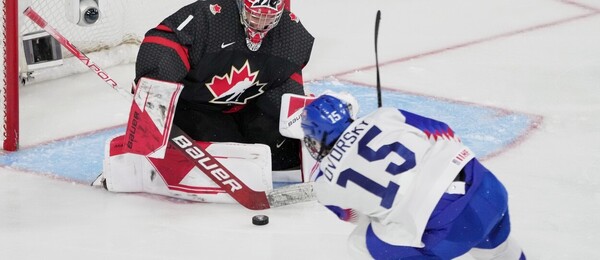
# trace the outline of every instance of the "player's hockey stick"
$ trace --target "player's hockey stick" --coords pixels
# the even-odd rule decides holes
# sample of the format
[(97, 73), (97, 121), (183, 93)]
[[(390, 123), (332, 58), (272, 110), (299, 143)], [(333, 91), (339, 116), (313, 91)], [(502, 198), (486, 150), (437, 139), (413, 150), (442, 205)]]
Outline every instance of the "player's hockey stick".
[(376, 15), (375, 26), (374, 42), (375, 46), (375, 50), (376, 70), (376, 87), (377, 91), (378, 107), (382, 107), (382, 96), (381, 91), (380, 74), (379, 70), (378, 53), (378, 40), (379, 28), (381, 17), (381, 12), (382, 11), (378, 10)]
[[(185, 154), (188, 159), (194, 162), (195, 166), (199, 169), (237, 201), (246, 208), (254, 210), (259, 210), (314, 200), (315, 196), (311, 183), (304, 183), (292, 185), (277, 189), (268, 191), (257, 191), (253, 190), (245, 184), (218, 161), (213, 157), (203, 148), (197, 145), (192, 138), (174, 124), (168, 141)], [(61, 34), (56, 29), (51, 26), (36, 12), (29, 6), (24, 12), (25, 15), (47, 32), (76, 57), (115, 90), (129, 98), (133, 97), (130, 93), (119, 87), (117, 83), (110, 76), (88, 57), (74, 46)]]

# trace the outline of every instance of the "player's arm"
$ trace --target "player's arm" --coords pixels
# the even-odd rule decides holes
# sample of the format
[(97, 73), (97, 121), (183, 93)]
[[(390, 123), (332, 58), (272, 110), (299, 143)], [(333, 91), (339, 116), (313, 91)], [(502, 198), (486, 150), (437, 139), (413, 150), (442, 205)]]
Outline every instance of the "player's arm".
[(161, 24), (147, 32), (139, 50), (136, 63), (136, 82), (143, 77), (153, 78), (165, 81), (176, 82), (180, 82), (185, 76), (190, 69), (188, 53), (188, 48), (180, 42), (177, 36), (170, 27), (164, 24)]
[(164, 81), (175, 82), (181, 82), (190, 70), (192, 64), (189, 52), (192, 47), (197, 48), (202, 48), (203, 40), (196, 38), (206, 34), (206, 26), (205, 17), (200, 11), (198, 6), (202, 2), (196, 2), (182, 8), (165, 19), (156, 27), (147, 32), (139, 50), (136, 63), (136, 82), (142, 77), (152, 78)]

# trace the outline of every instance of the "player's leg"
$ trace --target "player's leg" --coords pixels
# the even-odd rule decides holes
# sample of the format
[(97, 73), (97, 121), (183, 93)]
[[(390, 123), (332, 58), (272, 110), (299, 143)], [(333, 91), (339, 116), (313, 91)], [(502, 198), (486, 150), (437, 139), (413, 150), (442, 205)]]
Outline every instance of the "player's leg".
[[(476, 259), (480, 259), (483, 260), (487, 259), (504, 260), (525, 260), (526, 258), (519, 244), (510, 236), (509, 237), (497, 244), (488, 244), (486, 241), (485, 246), (481, 244), (474, 248), (469, 251), (469, 255)], [(494, 240), (493, 234), (489, 239)]]
[[(419, 250), (426, 255), (434, 255), (446, 259), (454, 258), (462, 255), (477, 247), (490, 237), (493, 231), (497, 231), (493, 238), (500, 243), (508, 238), (510, 227), (508, 220), (508, 198), (506, 190), (493, 174), (477, 161), (477, 159), (473, 159), (464, 169), (466, 191), (465, 195), (445, 193), (441, 199), (429, 220), (423, 238), (424, 248)], [(495, 228), (502, 225), (502, 229)], [(498, 245), (497, 241), (492, 244)]]
[[(474, 158), (470, 163), (465, 166), (466, 182), (469, 187), (466, 194), (449, 205), (439, 216), (432, 218), (430, 222), (436, 222), (442, 219), (453, 219), (448, 225), (448, 233), (430, 250), (441, 256), (450, 256), (454, 257), (458, 254), (463, 254), (468, 250), (469, 254), (477, 259), (500, 259), (511, 260), (524, 259), (521, 249), (513, 240), (509, 239), (510, 231), (510, 218), (508, 212), (508, 195), (506, 189), (495, 176)], [(456, 217), (452, 218), (452, 212), (461, 207), (464, 207)], [(439, 227), (431, 226), (435, 229)]]
[[(469, 253), (474, 259), (522, 260), (526, 259), (524, 253), (519, 245), (510, 235), (511, 229), (510, 216), (508, 208), (508, 198), (504, 186), (483, 166), (475, 159), (470, 169), (477, 173), (481, 173), (483, 177), (482, 186), (484, 192), (480, 192), (477, 197), (472, 203), (474, 208), (478, 208), (482, 211), (489, 207), (492, 211), (494, 208), (498, 209), (498, 213), (502, 212), (502, 214), (500, 218), (484, 213), (479, 213), (482, 223), (490, 223), (494, 225), (490, 228), (486, 228), (487, 232), (485, 236)], [(503, 211), (502, 208), (507, 208)]]

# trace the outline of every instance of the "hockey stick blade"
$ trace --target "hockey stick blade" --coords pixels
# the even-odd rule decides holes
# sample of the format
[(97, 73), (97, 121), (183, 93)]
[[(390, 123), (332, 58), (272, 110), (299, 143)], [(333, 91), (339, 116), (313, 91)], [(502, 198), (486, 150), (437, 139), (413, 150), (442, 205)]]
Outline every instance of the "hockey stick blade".
[(269, 203), (270, 207), (276, 207), (299, 203), (304, 202), (312, 201), (316, 199), (316, 195), (313, 188), (312, 183), (302, 183), (290, 185), (269, 191), (267, 192), (267, 196)]
[(195, 166), (213, 181), (231, 195), (237, 201), (246, 208), (253, 210), (260, 210), (315, 200), (316, 196), (311, 183), (301, 183), (267, 191), (257, 191), (253, 190), (245, 184), (202, 147), (196, 144), (196, 142), (177, 126), (173, 125), (170, 137), (170, 142), (178, 149), (183, 152), (188, 159), (194, 162)]
[[(207, 176), (243, 206), (249, 209), (256, 210), (267, 209), (271, 207), (287, 205), (291, 204), (315, 199), (315, 195), (311, 193), (312, 187), (309, 183), (297, 185), (292, 188), (271, 190), (268, 197), (267, 191), (256, 191), (247, 186), (217, 160), (199, 146), (182, 130), (178, 126), (173, 125), (169, 140), (170, 144), (177, 148), (202, 171)], [(47, 32), (91, 70), (109, 86), (123, 95), (131, 99), (132, 95), (123, 89), (118, 87), (118, 84), (110, 76), (88, 57), (73, 45), (61, 34), (42, 17), (30, 7), (25, 9), (24, 14), (40, 27)], [(210, 164), (213, 168), (206, 167)], [(273, 199), (273, 205), (269, 202)], [(291, 201), (286, 201), (287, 197)]]

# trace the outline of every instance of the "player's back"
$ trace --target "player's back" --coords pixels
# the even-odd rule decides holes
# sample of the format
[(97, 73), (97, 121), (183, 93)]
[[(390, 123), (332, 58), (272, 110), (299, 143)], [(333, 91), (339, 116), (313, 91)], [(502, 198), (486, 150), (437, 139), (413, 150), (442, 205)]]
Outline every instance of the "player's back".
[(343, 209), (353, 209), (371, 216), (377, 216), (372, 222), (373, 227), (384, 240), (411, 246), (420, 246), (422, 233), (427, 221), (439, 199), (464, 165), (473, 157), (472, 152), (465, 147), (445, 123), (393, 108), (381, 108), (367, 116), (357, 120), (343, 133), (328, 156), (324, 158), (321, 164), (321, 174), (316, 181), (315, 188), (321, 202), (326, 205), (334, 205)]

